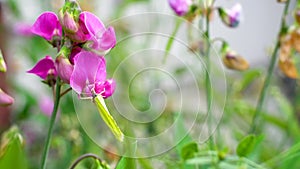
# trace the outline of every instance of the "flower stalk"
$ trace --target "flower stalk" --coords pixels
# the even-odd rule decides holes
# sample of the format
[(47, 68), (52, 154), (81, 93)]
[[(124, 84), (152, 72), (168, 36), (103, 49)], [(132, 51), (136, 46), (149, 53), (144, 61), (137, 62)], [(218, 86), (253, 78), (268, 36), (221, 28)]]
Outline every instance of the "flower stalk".
[[(208, 130), (209, 135), (212, 131), (211, 123), (212, 123), (211, 107), (212, 93), (210, 78), (210, 48), (211, 50), (210, 41), (210, 19), (209, 17), (211, 12), (211, 8), (209, 7), (207, 7), (206, 24), (205, 33), (206, 43), (207, 47), (206, 45), (205, 63), (206, 65), (205, 83), (206, 92), (207, 110), (207, 114)], [(212, 151), (214, 146), (212, 136), (210, 136), (209, 139), (209, 146)]]
[(103, 166), (105, 169), (110, 167), (106, 164), (106, 162), (104, 161), (96, 155), (95, 154), (87, 153), (89, 154), (85, 154), (81, 156), (77, 159), (76, 160), (71, 166), (70, 169), (75, 169), (76, 166), (83, 160), (88, 158), (92, 158), (99, 161), (102, 168)]
[(55, 90), (56, 90), (55, 96), (54, 107), (52, 112), (49, 126), (47, 134), (46, 142), (44, 148), (41, 161), (41, 169), (45, 169), (46, 167), (46, 159), (47, 159), (50, 146), (50, 142), (52, 137), (53, 129), (54, 125), (58, 110), (60, 98), (60, 95), (61, 85), (59, 77), (58, 77), (56, 82), (56, 86)]
[(280, 47), (280, 38), (279, 40), (280, 35), (284, 30), (286, 27), (286, 22), (285, 22), (289, 7), (290, 1), (291, 0), (287, 0), (284, 10), (282, 15), (281, 24), (280, 30), (277, 38), (277, 42), (273, 51), (271, 60), (270, 64), (268, 68), (267, 76), (266, 77), (261, 91), (260, 94), (256, 109), (253, 117), (252, 122), (249, 133), (254, 133), (258, 132), (256, 131), (260, 121), (259, 117), (260, 117), (262, 109), (265, 99), (268, 89), (269, 88), (272, 76), (275, 66), (277, 58), (277, 54)]

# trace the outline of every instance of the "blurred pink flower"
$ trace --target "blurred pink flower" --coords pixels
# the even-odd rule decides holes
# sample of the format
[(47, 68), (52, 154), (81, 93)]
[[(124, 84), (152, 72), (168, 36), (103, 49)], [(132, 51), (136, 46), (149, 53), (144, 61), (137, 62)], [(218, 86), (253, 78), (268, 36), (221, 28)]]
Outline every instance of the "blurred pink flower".
[(39, 100), (39, 107), (42, 113), (49, 117), (51, 117), (52, 112), (54, 104), (53, 98), (52, 100), (50, 97), (43, 96), (45, 97), (43, 97), (40, 99)]
[(242, 8), (241, 4), (237, 3), (230, 9), (226, 9), (220, 8), (218, 9), (219, 15), (224, 24), (228, 26), (233, 28), (238, 26), (241, 20), (242, 12)]
[(99, 56), (96, 54), (92, 52), (82, 51), (75, 56), (75, 63), (73, 72), (70, 79), (70, 85), (76, 93), (77, 93), (82, 96), (90, 97), (96, 94), (100, 94), (103, 98), (106, 98), (112, 95), (115, 89), (115, 80), (111, 79), (106, 80), (106, 66), (105, 59), (103, 56)]
[(31, 29), (32, 29), (31, 25), (24, 23), (17, 23), (14, 27), (14, 33), (16, 33), (18, 35), (29, 37), (33, 36), (35, 34), (33, 34)]
[(57, 72), (54, 64), (54, 60), (49, 56), (46, 56), (46, 57), (40, 60), (31, 70), (27, 71), (28, 73), (32, 73), (40, 77), (45, 80), (50, 76), (56, 77), (57, 76)]
[(189, 10), (189, 8), (192, 3), (192, 1), (190, 0), (168, 0), (170, 6), (178, 16), (182, 16), (186, 14)]
[[(40, 99), (39, 100), (39, 107), (42, 113), (49, 117), (51, 117), (54, 105), (54, 102), (52, 98), (48, 96), (44, 96)], [(58, 109), (57, 116), (56, 118), (59, 118), (60, 113), (60, 109), (59, 111)]]
[(8, 106), (14, 103), (14, 99), (3, 91), (2, 90), (1, 88), (0, 90), (0, 106)]
[(39, 16), (33, 25), (31, 31), (32, 29), (32, 33), (38, 35), (42, 37), (48, 41), (52, 41), (58, 38), (60, 39), (62, 35), (62, 28), (60, 24), (59, 20), (57, 16), (54, 12), (44, 12)]

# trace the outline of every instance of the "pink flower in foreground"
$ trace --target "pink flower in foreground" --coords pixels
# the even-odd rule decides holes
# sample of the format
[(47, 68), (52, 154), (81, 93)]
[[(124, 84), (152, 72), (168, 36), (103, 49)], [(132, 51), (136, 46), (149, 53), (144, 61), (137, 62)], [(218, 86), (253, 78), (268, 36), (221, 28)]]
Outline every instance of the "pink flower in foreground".
[(238, 26), (240, 22), (242, 14), (242, 6), (238, 3), (231, 8), (232, 9), (227, 9), (219, 8), (218, 11), (222, 21), (224, 21), (222, 22), (228, 26), (233, 28)]
[(89, 12), (81, 12), (79, 16), (79, 27), (78, 31), (74, 34), (68, 34), (69, 37), (74, 40), (80, 42), (84, 42), (88, 41), (89, 43), (88, 47), (94, 50), (101, 52), (106, 52), (115, 46), (116, 42), (116, 38), (115, 33), (113, 27), (109, 27), (106, 29), (104, 25), (98, 17), (93, 14)]
[(28, 73), (32, 73), (40, 77), (45, 80), (50, 76), (56, 77), (57, 76), (57, 72), (54, 64), (55, 64), (53, 59), (49, 56), (46, 56), (46, 57), (40, 60), (31, 70), (27, 71)]
[(189, 10), (189, 8), (192, 3), (192, 1), (190, 0), (168, 0), (170, 6), (178, 16), (182, 16), (186, 14)]
[(105, 58), (96, 54), (92, 52), (82, 51), (75, 56), (75, 63), (73, 72), (70, 79), (70, 85), (76, 93), (77, 93), (82, 96), (86, 96), (89, 97), (100, 94), (103, 98), (106, 98), (112, 95), (115, 89), (115, 81), (111, 79), (106, 80), (106, 67)]
[(61, 39), (62, 33), (62, 28), (60, 24), (59, 20), (57, 16), (54, 12), (44, 12), (39, 16), (33, 25), (31, 31), (35, 34), (42, 37), (48, 41), (52, 41), (57, 39), (55, 38)]
[(0, 90), (0, 106), (8, 106), (14, 103), (14, 99), (3, 91), (2, 90), (1, 88)]

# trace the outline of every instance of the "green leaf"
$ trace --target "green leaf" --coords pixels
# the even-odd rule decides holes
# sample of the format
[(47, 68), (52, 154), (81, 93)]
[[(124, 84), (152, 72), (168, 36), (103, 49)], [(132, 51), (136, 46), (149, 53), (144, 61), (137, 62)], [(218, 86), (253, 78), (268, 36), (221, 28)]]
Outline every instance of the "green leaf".
[(196, 152), (198, 152), (198, 147), (197, 143), (193, 142), (190, 143), (185, 145), (181, 150), (181, 154), (180, 154), (182, 159), (185, 160), (193, 158)]
[(135, 159), (126, 157), (122, 157), (118, 163), (115, 169), (134, 169), (136, 168)]
[(103, 98), (99, 95), (98, 95), (94, 98), (94, 102), (96, 105), (100, 115), (104, 121), (107, 125), (118, 140), (122, 142), (124, 139), (124, 135), (118, 126), (116, 122), (109, 112), (107, 108)]
[(252, 135), (249, 135), (243, 138), (238, 145), (237, 148), (236, 152), (238, 156), (242, 157), (246, 157), (252, 152), (253, 152), (254, 149), (257, 141), (257, 137), (255, 135), (251, 134)]
[(149, 163), (149, 159), (143, 158), (138, 158), (138, 160), (140, 164), (143, 169), (153, 169), (153, 168), (150, 162)]
[(8, 131), (4, 133), (1, 140), (0, 159), (0, 168), (3, 169), (24, 169), (28, 168), (26, 158), (24, 151), (24, 142), (23, 138), (20, 133), (18, 128), (16, 126), (12, 126)]
[(254, 80), (261, 76), (261, 74), (262, 74), (260, 70), (248, 70), (250, 71), (246, 71), (243, 75), (243, 78), (241, 82), (240, 87), (241, 90), (245, 90)]
[(192, 139), (185, 127), (184, 124), (183, 117), (182, 113), (175, 113), (175, 117), (174, 117), (177, 122), (175, 124), (175, 136), (176, 142), (179, 142), (176, 147), (178, 153), (180, 154), (184, 146), (192, 142)]
[(19, 18), (21, 15), (20, 9), (17, 1), (15, 0), (8, 0), (7, 3), (8, 6), (14, 15)]

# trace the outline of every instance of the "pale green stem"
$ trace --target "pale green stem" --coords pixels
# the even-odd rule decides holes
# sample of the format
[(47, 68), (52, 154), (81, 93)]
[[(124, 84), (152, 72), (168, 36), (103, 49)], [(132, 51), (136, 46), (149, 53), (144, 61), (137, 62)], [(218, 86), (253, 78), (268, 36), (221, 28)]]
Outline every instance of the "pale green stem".
[(261, 114), (262, 109), (265, 99), (268, 89), (270, 85), (271, 79), (275, 66), (277, 58), (277, 53), (280, 47), (280, 38), (279, 40), (280, 35), (285, 28), (286, 26), (285, 22), (285, 18), (288, 13), (289, 3), (290, 5), (290, 0), (288, 0), (285, 5), (285, 7), (282, 16), (281, 25), (279, 33), (277, 38), (277, 42), (273, 52), (270, 64), (268, 68), (268, 72), (266, 78), (261, 92), (259, 98), (257, 105), (256, 110), (254, 114), (250, 130), (250, 133), (255, 133), (257, 128), (259, 124), (259, 118)]

